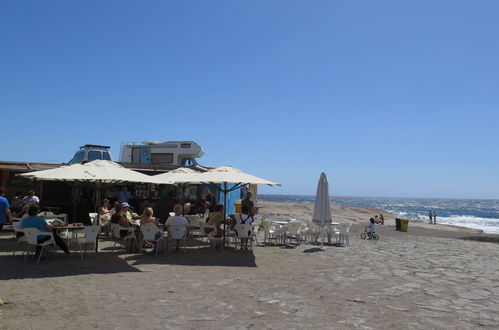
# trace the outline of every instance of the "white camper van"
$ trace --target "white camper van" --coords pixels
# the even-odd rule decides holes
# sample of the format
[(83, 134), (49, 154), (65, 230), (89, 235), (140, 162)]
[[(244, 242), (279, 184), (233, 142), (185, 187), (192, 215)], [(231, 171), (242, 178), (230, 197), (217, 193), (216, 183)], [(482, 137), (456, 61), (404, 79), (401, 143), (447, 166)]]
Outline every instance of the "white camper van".
[(110, 147), (108, 146), (87, 144), (79, 148), (81, 149), (77, 151), (73, 157), (68, 163), (73, 164), (96, 160), (112, 160), (111, 155), (109, 151)]
[(204, 152), (198, 144), (192, 141), (174, 141), (162, 142), (152, 141), (154, 142), (130, 143), (125, 143), (122, 145), (120, 162), (125, 163), (140, 164), (163, 165), (190, 166), (198, 165), (196, 159), (204, 155)]

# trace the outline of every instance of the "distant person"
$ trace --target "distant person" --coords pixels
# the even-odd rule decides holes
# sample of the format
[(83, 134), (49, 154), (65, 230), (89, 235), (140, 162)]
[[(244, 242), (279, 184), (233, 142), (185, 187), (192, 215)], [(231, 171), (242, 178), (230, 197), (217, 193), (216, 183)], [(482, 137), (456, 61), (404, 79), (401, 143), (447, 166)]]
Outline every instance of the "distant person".
[(127, 187), (125, 186), (123, 186), (121, 191), (119, 192), (118, 197), (118, 201), (121, 203), (128, 203), (128, 202), (131, 198), (132, 197), (130, 192), (129, 192)]
[(428, 214), (429, 218), (429, 223), (432, 224), (433, 220), (433, 214), (431, 210), (430, 210)]
[(377, 216), (379, 215), (375, 215), (374, 220), (376, 224), (382, 224), (383, 226), (384, 222), (384, 219), (381, 213), (379, 217)]
[(436, 224), (437, 216), (435, 212), (433, 210), (433, 224)]
[(242, 200), (241, 205), (242, 207), (245, 206), (249, 213), (247, 214), (249, 215), (252, 217), (253, 217), (255, 213), (255, 209), (253, 200), (252, 199), (253, 195), (252, 192), (248, 191), (246, 194), (245, 198)]
[(10, 206), (8, 200), (4, 197), (5, 193), (5, 189), (4, 187), (0, 187), (0, 229), (1, 231), (5, 223), (11, 224), (12, 222), (12, 215), (10, 210)]

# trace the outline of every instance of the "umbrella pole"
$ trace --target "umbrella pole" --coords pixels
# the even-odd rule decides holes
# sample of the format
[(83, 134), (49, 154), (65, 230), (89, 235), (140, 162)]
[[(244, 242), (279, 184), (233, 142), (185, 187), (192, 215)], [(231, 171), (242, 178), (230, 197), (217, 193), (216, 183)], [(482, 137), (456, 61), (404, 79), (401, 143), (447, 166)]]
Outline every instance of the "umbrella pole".
[(226, 241), (226, 216), (227, 218), (226, 212), (227, 194), (227, 184), (228, 183), (224, 182), (224, 191), (223, 189), (224, 197), (224, 233), (223, 242), (223, 246), (225, 249)]
[[(101, 203), (100, 184), (97, 184), (95, 197), (96, 199), (96, 209), (97, 215), (96, 219), (97, 221), (97, 225), (100, 225), (100, 211)], [(97, 234), (95, 245), (95, 252), (97, 256), (98, 250), (98, 236)]]

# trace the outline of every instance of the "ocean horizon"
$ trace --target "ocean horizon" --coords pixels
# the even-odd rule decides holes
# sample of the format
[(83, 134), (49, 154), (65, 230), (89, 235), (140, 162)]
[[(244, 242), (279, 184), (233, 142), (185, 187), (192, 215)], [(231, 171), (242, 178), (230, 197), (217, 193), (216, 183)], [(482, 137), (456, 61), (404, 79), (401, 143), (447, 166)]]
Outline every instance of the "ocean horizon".
[[(337, 205), (362, 207), (380, 209), (399, 217), (417, 221), (426, 222), (430, 221), (428, 216), (429, 210), (437, 214), (437, 223), (481, 230), (485, 233), (495, 234), (499, 234), (499, 200), (491, 199), (474, 199), (440, 198), (370, 197), (330, 196), (331, 203)], [(288, 195), (258, 194), (258, 198), (262, 200), (288, 202), (294, 202), (315, 203), (315, 195)]]

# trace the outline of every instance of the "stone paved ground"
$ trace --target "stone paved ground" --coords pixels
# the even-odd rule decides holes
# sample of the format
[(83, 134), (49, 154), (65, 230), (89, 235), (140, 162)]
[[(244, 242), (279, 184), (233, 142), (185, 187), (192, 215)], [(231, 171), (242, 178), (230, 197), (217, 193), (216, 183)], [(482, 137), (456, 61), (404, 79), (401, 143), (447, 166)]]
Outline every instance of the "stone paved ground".
[(359, 239), (360, 226), (355, 226), (350, 236), (350, 245), (345, 247), (307, 245), (291, 248), (268, 246), (255, 248), (253, 252), (227, 250), (210, 254), (207, 249), (189, 248), (186, 254), (180, 253), (141, 256), (109, 252), (109, 241), (102, 244), (103, 251), (97, 259), (90, 257), (81, 262), (78, 256), (46, 257), (39, 266), (30, 259), (26, 264), (20, 256), (11, 256), (9, 252), (14, 242), (4, 232), (0, 236), (0, 296), (7, 304), (0, 307), (0, 329), (250, 329), (306, 329), (499, 329), (499, 245), (430, 235), (422, 235), (422, 231), (399, 233), (385, 227), (381, 232), (381, 239), (377, 242)]

